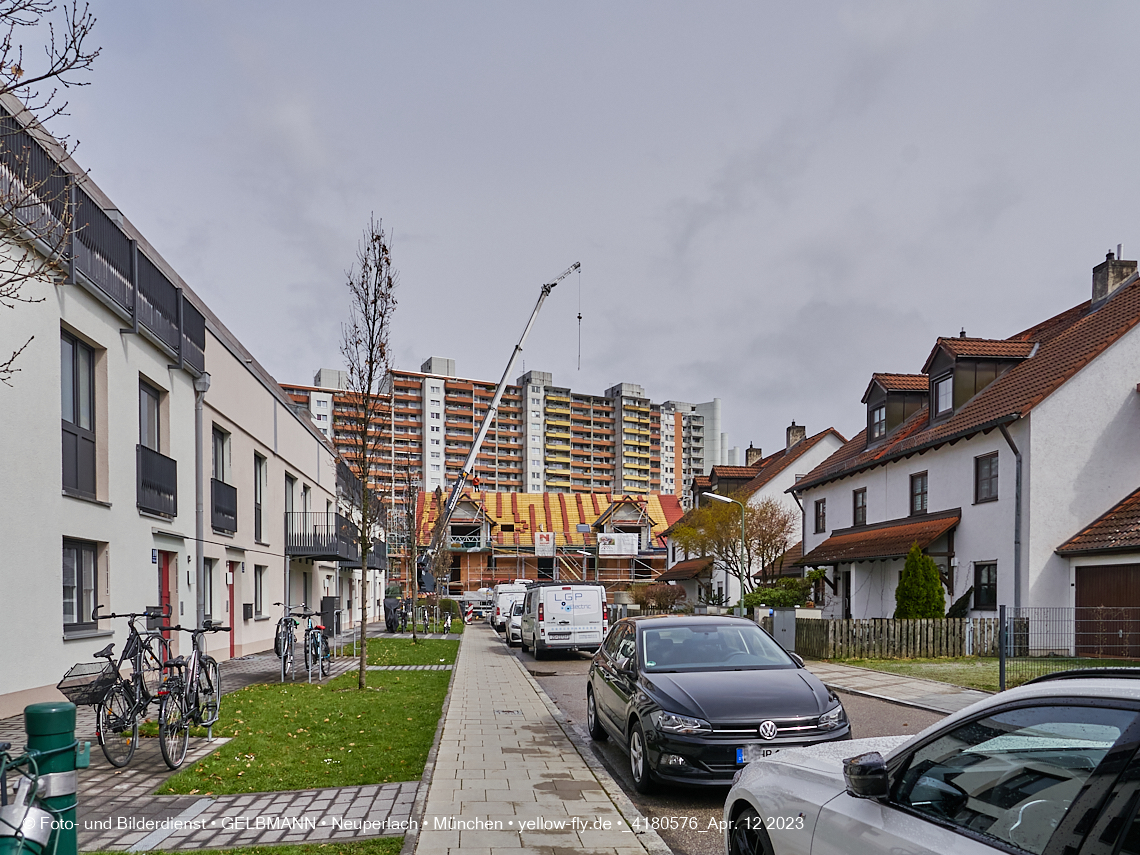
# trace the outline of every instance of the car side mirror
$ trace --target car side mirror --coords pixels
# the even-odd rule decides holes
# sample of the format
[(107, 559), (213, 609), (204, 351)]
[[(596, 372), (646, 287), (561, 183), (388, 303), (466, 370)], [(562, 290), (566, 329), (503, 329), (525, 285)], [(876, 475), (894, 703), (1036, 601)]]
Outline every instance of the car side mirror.
[(855, 798), (874, 799), (882, 798), (888, 795), (889, 783), (886, 765), (880, 752), (870, 752), (842, 760), (847, 793)]
[(624, 657), (619, 659), (615, 663), (615, 669), (620, 673), (630, 675), (633, 673), (633, 657)]
[(801, 668), (805, 667), (805, 662), (803, 658), (794, 652), (788, 651), (788, 654), (793, 661)]

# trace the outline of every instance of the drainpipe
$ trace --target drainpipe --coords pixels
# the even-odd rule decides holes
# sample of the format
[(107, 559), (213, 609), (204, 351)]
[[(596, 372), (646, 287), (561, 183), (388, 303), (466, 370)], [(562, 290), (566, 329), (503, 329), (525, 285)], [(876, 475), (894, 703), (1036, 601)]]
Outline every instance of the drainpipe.
[(204, 372), (194, 380), (195, 398), (195, 481), (196, 503), (195, 535), (196, 547), (196, 574), (195, 578), (196, 608), (196, 626), (202, 627), (205, 617), (204, 580), (205, 575), (203, 550), (204, 544), (204, 460), (203, 417), (204, 397), (210, 386), (210, 375)]
[(1015, 516), (1014, 539), (1014, 608), (1020, 608), (1022, 599), (1021, 566), (1022, 488), (1022, 456), (1006, 427), (1003, 423), (999, 428), (1002, 434), (1015, 456)]

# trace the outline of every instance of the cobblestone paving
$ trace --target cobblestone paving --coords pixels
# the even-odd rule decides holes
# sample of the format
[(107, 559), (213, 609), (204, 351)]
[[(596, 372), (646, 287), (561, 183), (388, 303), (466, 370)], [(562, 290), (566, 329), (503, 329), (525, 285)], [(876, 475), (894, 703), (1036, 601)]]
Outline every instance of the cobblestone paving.
[[(91, 742), (91, 767), (79, 771), (79, 843), (81, 851), (106, 850), (193, 849), (404, 834), (419, 781), (314, 790), (217, 796), (192, 795), (158, 796), (151, 794), (172, 774), (163, 761), (156, 739), (141, 739), (131, 763), (121, 770), (110, 765), (97, 744), (95, 716), (92, 706), (77, 709), (76, 739)], [(252, 684), (280, 682), (280, 660), (269, 651), (221, 662), (223, 689), (226, 694)], [(227, 738), (192, 737), (184, 769), (226, 744)], [(26, 741), (22, 715), (0, 720), (0, 739), (20, 748)], [(333, 659), (328, 680), (356, 668), (360, 660), (349, 655)], [(369, 626), (368, 637), (411, 638), (411, 633), (391, 634), (383, 632), (383, 623)], [(451, 665), (386, 666), (395, 670), (451, 670)], [(419, 634), (419, 638), (458, 638), (457, 635)], [(302, 664), (293, 682), (308, 681)], [(166, 827), (155, 827), (166, 819)]]

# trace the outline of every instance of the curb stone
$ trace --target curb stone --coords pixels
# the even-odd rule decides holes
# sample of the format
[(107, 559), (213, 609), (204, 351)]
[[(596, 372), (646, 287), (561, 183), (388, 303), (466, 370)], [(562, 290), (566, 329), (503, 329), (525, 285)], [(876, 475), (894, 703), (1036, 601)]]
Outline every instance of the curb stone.
[[(458, 669), (451, 665), (450, 670), (451, 676), (434, 737), (413, 803), (409, 818), (409, 828), (404, 837), (404, 842), (399, 855), (413, 855), (418, 841), (419, 831), (426, 808), (426, 803), (439, 747)], [(459, 643), (456, 654), (456, 665), (458, 664), (465, 633), (458, 633), (456, 639)]]
[[(518, 657), (511, 655), (511, 659), (520, 670), (595, 777), (633, 832), (636, 840), (652, 855), (674, 855), (673, 851), (652, 827), (600, 761), (593, 753), (577, 728), (570, 726), (561, 711), (545, 692)], [(402, 851), (400, 855), (411, 855), (411, 853)], [(647, 830), (636, 831), (639, 827)]]

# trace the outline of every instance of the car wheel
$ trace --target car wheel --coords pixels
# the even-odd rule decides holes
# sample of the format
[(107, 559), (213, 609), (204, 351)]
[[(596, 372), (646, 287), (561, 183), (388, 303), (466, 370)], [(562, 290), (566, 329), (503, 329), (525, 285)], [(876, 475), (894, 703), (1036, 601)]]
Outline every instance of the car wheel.
[(510, 649), (516, 646), (516, 643), (511, 635), (508, 634), (507, 642)]
[(773, 855), (773, 848), (763, 826), (763, 821), (756, 810), (749, 806), (744, 809), (736, 818), (731, 821), (728, 850), (730, 855)]
[(587, 719), (588, 731), (591, 738), (596, 741), (604, 741), (608, 739), (608, 732), (600, 724), (597, 713), (595, 697), (592, 689), (587, 687)]
[(523, 652), (529, 650), (528, 646), (525, 641), (525, 636), (520, 635), (520, 646)]
[(545, 652), (541, 645), (542, 643), (535, 637), (532, 650), (533, 655), (536, 661), (544, 658)]
[(647, 753), (643, 731), (640, 723), (635, 722), (631, 730), (628, 743), (631, 774), (635, 788), (639, 793), (647, 794), (653, 791), (652, 774), (649, 769)]

